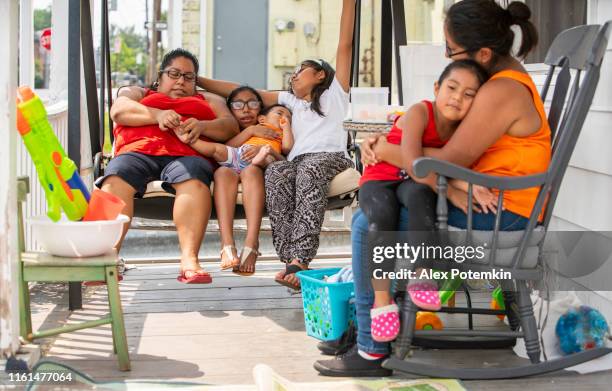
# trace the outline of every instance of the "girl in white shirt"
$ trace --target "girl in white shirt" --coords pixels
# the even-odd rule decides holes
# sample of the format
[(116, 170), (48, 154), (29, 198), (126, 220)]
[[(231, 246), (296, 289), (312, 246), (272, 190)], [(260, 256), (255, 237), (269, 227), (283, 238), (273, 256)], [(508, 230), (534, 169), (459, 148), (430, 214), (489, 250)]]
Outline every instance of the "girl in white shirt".
[[(318, 250), (320, 232), (327, 203), (329, 184), (336, 175), (352, 166), (346, 151), (347, 135), (342, 126), (348, 108), (351, 59), (355, 12), (355, 0), (343, 0), (339, 41), (336, 56), (336, 70), (329, 64), (321, 59), (303, 61), (291, 77), (291, 87), (289, 92), (259, 91), (266, 106), (279, 103), (288, 107), (292, 112), (292, 127), (294, 135), (294, 145), (286, 161), (277, 161), (268, 166), (265, 173), (266, 206), (271, 222), (274, 246), (281, 261), (286, 264), (286, 269), (278, 273), (275, 279), (278, 283), (296, 289), (300, 289), (299, 280), (294, 273), (306, 269)], [(225, 96), (237, 87), (236, 83), (215, 80), (199, 77), (198, 85), (212, 92)]]

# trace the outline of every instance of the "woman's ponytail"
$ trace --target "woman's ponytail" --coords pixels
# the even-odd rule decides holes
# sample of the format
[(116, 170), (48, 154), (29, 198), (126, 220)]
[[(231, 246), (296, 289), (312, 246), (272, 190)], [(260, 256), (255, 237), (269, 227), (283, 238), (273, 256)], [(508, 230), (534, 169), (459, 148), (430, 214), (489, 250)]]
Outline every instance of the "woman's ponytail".
[(517, 24), (522, 30), (522, 40), (519, 51), (517, 56), (524, 57), (537, 45), (538, 35), (535, 26), (530, 22), (531, 12), (528, 6), (521, 2), (515, 1), (510, 3), (506, 10), (493, 0), (463, 0), (452, 5), (447, 12), (445, 26), (455, 42), (469, 51), (475, 51), (481, 48), (490, 48), (498, 56), (506, 56), (511, 54), (515, 34), (511, 26)]
[(531, 16), (531, 12), (528, 6), (522, 2), (514, 1), (507, 6), (507, 11), (511, 19), (511, 24), (515, 24), (520, 27), (522, 34), (522, 40), (518, 54), (517, 52), (518, 57), (524, 58), (537, 44), (538, 40), (538, 34), (536, 28), (530, 20)]

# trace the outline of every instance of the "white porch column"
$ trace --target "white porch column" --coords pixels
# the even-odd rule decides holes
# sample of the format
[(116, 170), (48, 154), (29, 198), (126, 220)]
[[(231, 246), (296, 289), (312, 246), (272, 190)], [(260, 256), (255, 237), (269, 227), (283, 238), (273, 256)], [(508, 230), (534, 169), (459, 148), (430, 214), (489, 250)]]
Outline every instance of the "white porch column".
[(182, 28), (183, 6), (183, 0), (170, 0), (168, 11), (168, 47), (170, 51), (175, 48), (182, 47)]
[(68, 70), (68, 55), (67, 51), (68, 33), (68, 0), (53, 0), (52, 7), (52, 22), (50, 79), (50, 97), (52, 101), (67, 100)]
[(34, 55), (34, 42), (33, 19), (34, 16), (33, 11), (32, 0), (20, 0), (20, 23), (19, 46), (19, 55), (21, 60), (19, 66), (19, 85), (30, 85), (33, 89), (35, 80), (34, 76), (35, 72)]
[(200, 75), (206, 75), (208, 69), (208, 63), (207, 59), (208, 55), (208, 24), (209, 0), (200, 0), (200, 26), (199, 49), (199, 59)]
[(16, 201), (16, 154), (17, 138), (15, 108), (15, 100), (17, 84), (18, 26), (18, 2), (11, 0), (0, 0), (0, 13), (3, 17), (3, 21), (0, 25), (0, 36), (5, 37), (4, 44), (0, 45), (0, 137), (3, 141), (0, 145), (0, 358), (11, 356), (15, 354), (19, 347), (19, 320), (17, 280), (17, 224)]

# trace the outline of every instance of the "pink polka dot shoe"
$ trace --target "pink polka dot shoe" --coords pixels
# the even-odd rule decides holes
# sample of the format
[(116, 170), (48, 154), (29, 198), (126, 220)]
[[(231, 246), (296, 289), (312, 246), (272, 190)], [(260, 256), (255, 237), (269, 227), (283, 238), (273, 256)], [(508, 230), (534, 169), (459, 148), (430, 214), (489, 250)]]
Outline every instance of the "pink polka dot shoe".
[(437, 286), (434, 282), (427, 281), (425, 282), (420, 282), (412, 283), (407, 286), (407, 290), (413, 303), (420, 308), (429, 311), (436, 311), (441, 309), (441, 303)]
[(398, 306), (393, 303), (386, 306), (371, 309), (371, 333), (374, 340), (378, 342), (388, 342), (396, 339), (399, 333), (400, 328), (399, 311)]

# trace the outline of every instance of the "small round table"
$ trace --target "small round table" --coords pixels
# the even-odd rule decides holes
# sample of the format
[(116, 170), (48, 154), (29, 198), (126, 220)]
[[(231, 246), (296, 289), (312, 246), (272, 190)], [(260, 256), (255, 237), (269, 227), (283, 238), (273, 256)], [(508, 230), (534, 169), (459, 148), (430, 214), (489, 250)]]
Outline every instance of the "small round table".
[(365, 122), (359, 121), (347, 120), (343, 122), (343, 129), (349, 133), (348, 151), (354, 159), (357, 170), (363, 173), (363, 168), (361, 162), (361, 154), (359, 146), (357, 144), (357, 133), (388, 133), (394, 124), (390, 122)]
[(354, 136), (359, 132), (376, 133), (385, 133), (390, 131), (394, 123), (388, 122), (364, 122), (360, 121), (346, 120), (343, 124), (344, 129), (349, 132)]

